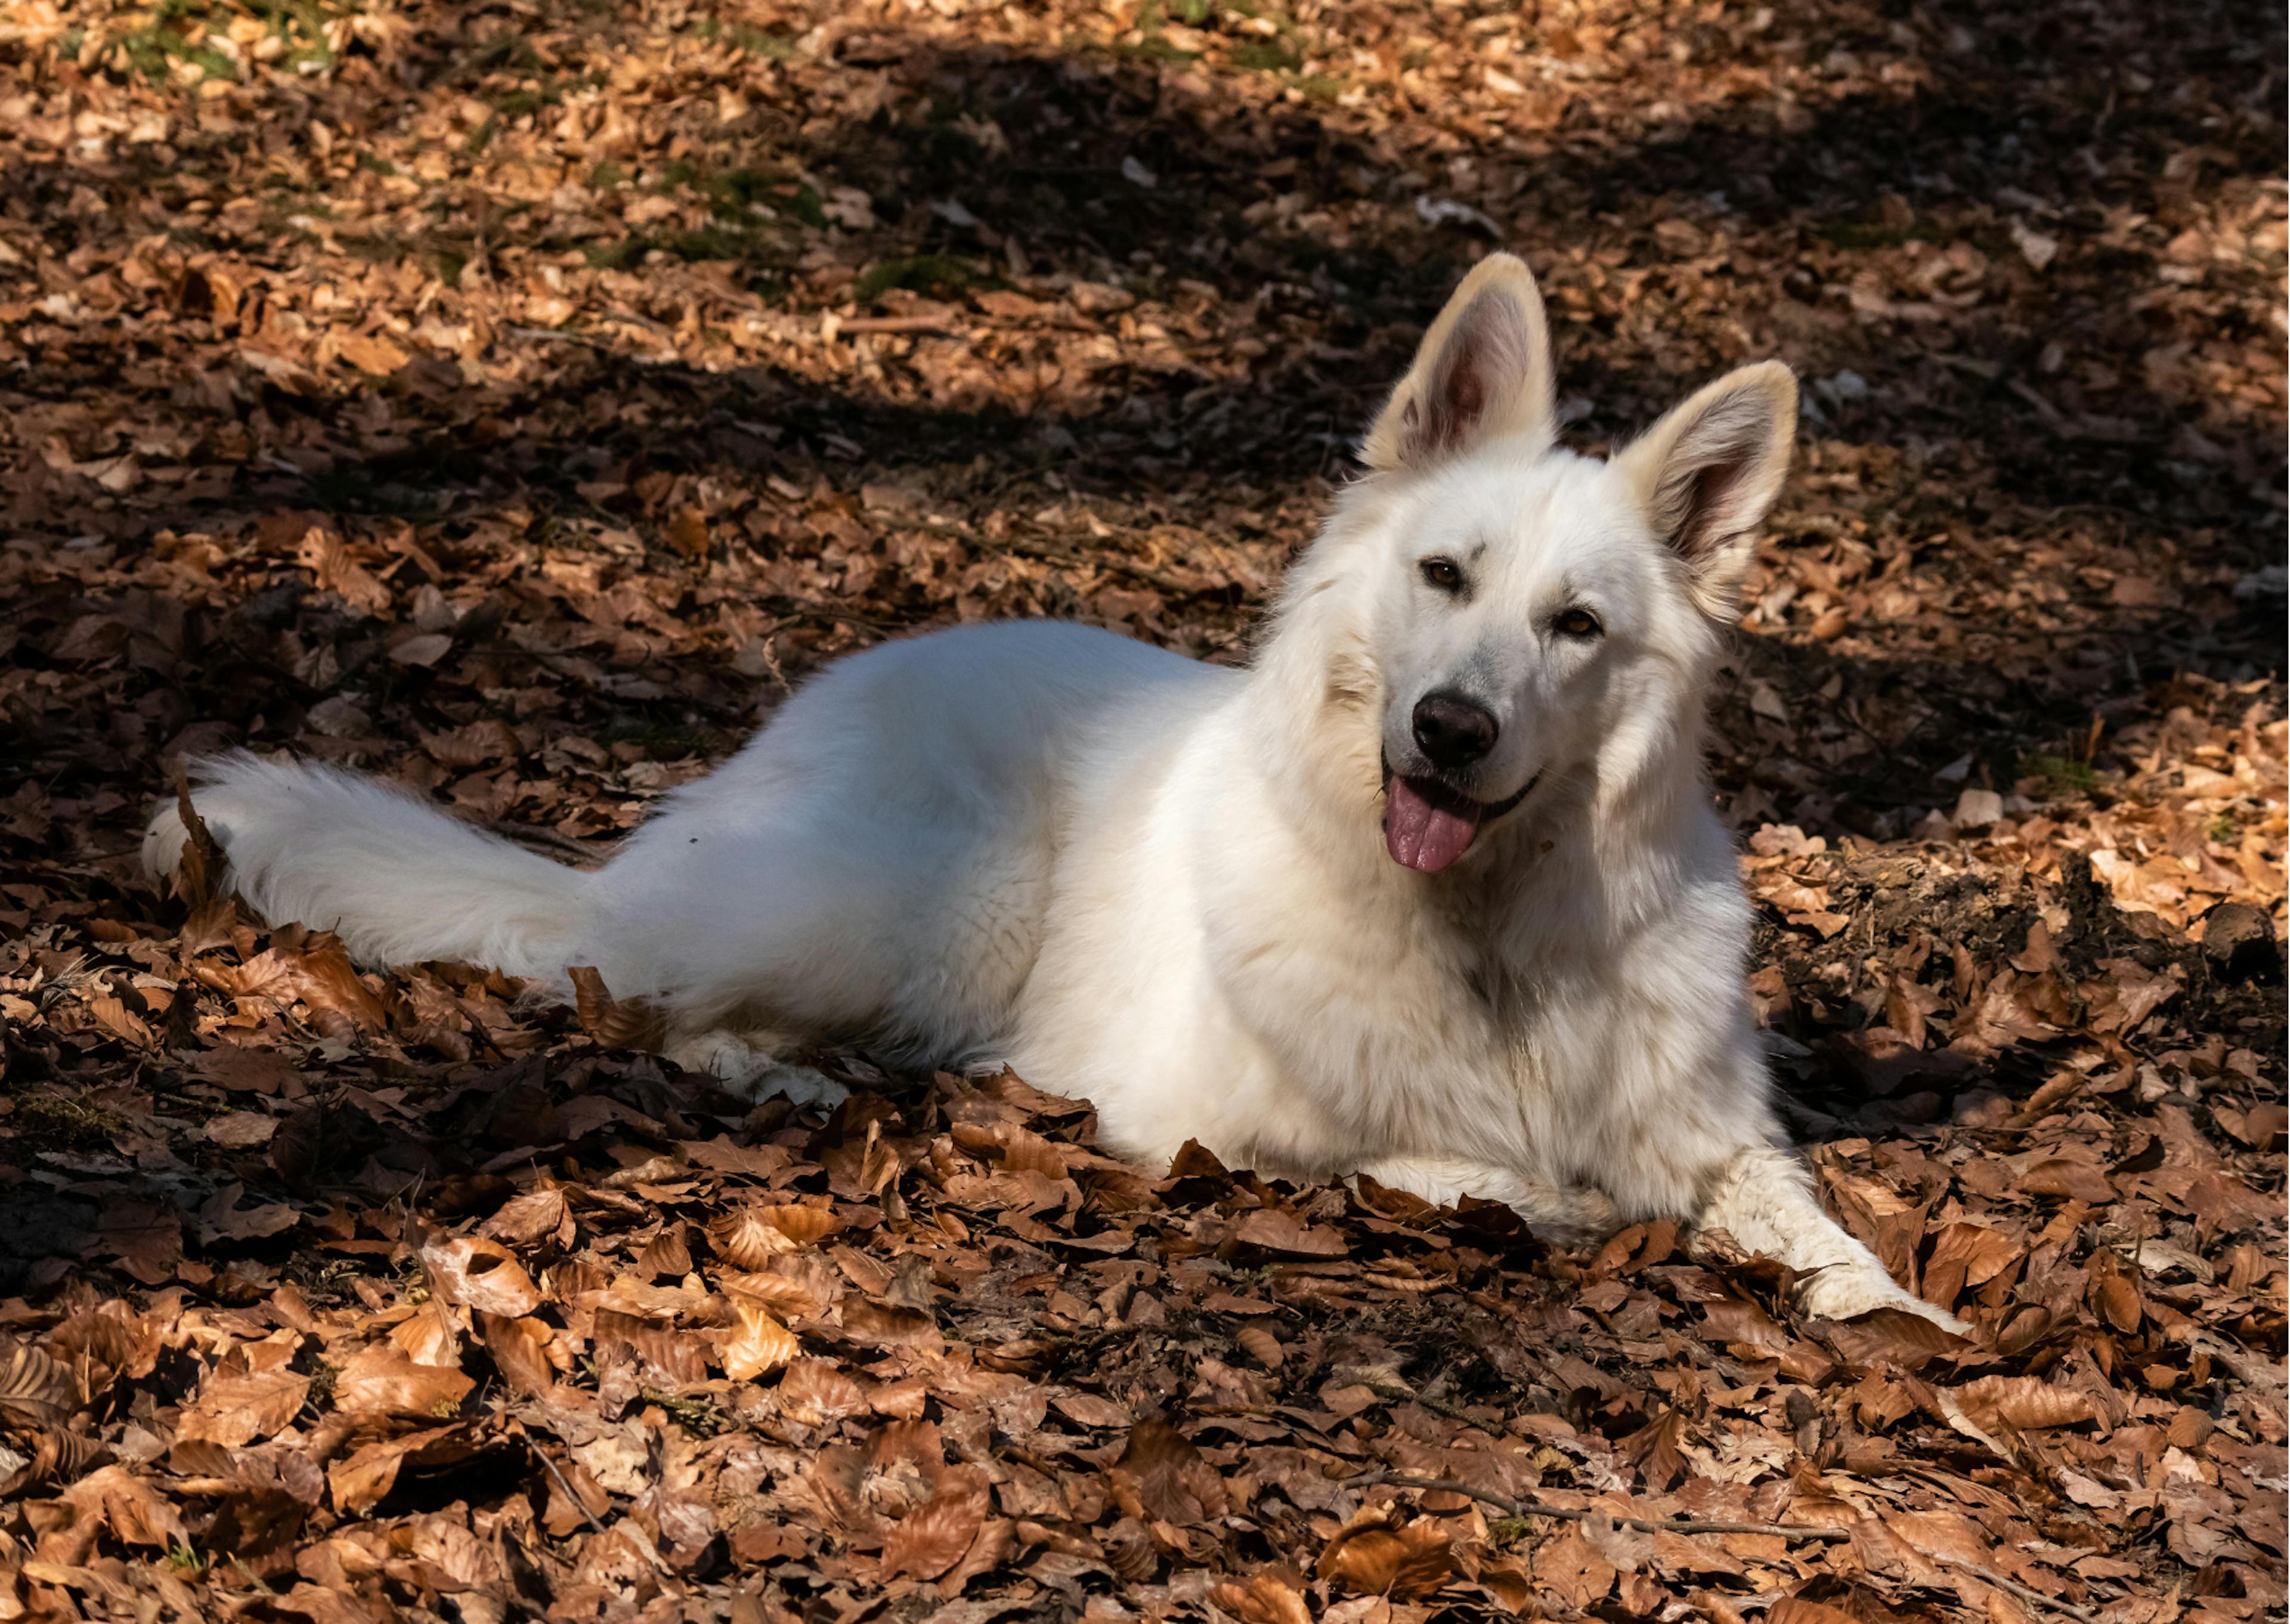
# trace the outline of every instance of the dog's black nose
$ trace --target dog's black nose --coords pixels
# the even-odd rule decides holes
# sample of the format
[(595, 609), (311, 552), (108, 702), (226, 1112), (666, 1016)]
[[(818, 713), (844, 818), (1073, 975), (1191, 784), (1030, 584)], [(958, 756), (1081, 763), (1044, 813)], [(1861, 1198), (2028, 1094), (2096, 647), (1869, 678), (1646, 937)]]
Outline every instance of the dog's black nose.
[(1480, 760), (1493, 748), (1499, 731), (1495, 717), (1482, 706), (1455, 692), (1436, 692), (1423, 697), (1413, 709), (1413, 732), (1417, 743), (1433, 766), (1459, 769)]

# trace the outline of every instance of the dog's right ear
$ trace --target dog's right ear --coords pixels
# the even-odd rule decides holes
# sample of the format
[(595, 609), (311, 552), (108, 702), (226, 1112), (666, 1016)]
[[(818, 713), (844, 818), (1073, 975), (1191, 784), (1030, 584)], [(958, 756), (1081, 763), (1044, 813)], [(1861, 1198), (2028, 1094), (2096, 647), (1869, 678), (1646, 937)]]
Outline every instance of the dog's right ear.
[(1513, 254), (1494, 253), (1467, 275), (1423, 340), (1415, 358), (1367, 435), (1360, 452), (1365, 466), (1377, 470), (1426, 468), (1458, 451), (1493, 438), (1553, 431), (1555, 421), (1554, 373), (1549, 332), (1539, 290), (1528, 267)]
[(1731, 620), (1738, 590), (1750, 564), (1756, 531), (1780, 492), (1790, 459), (1797, 418), (1798, 387), (1792, 372), (1781, 362), (1770, 361), (1738, 369), (1697, 392), (1614, 458), (1613, 467), (1636, 487), (1655, 535), (1683, 565), (1686, 581), (1701, 610), (1719, 620)]

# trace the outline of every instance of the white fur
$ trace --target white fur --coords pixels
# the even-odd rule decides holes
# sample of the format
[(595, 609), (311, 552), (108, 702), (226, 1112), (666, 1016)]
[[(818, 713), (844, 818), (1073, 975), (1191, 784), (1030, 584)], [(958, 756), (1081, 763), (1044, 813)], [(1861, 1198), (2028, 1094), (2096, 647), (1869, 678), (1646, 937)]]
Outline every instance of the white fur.
[[(1250, 668), (1216, 669), (1089, 628), (1031, 622), (956, 629), (874, 648), (821, 672), (715, 775), (677, 792), (601, 871), (577, 873), (473, 830), (393, 789), (337, 772), (235, 756), (207, 766), (195, 802), (229, 856), (232, 882), (264, 916), (332, 928), (367, 962), (462, 958), (562, 988), (567, 965), (596, 964), (615, 996), (653, 999), (669, 1018), (671, 1052), (744, 1079), (794, 1040), (851, 1040), (939, 1064), (1005, 1056), (1036, 1086), (1095, 1101), (1103, 1144), (1150, 1167), (1197, 1139), (1229, 1164), (1305, 1180), (1362, 1173), (1431, 1198), (1499, 1197), (1541, 1226), (1593, 1232), (1626, 1219), (1682, 1212), (1799, 1269), (1808, 1307), (1833, 1316), (1898, 1306), (1939, 1320), (1825, 1215), (1780, 1137), (1743, 987), (1750, 913), (1699, 765), (1705, 694), (1721, 642), (1713, 604), (1728, 597), (1787, 461), (1795, 386), (1770, 363), (1712, 384), (1611, 463), (1553, 448), (1548, 334), (1525, 267), (1499, 255), (1469, 278), (1372, 435), (1373, 464), (1295, 566)], [(1404, 868), (1384, 851), (1382, 756), (1409, 770), (1411, 707), (1431, 687), (1464, 688), (1501, 724), (1469, 792), (1487, 804), (1534, 788), (1442, 873)], [(148, 837), (152, 868), (172, 870), (184, 836), (170, 806)], [(1419, 564), (1434, 553), (1463, 565), (1467, 595), (1429, 589)], [(1602, 636), (1562, 636), (1552, 617), (1570, 605), (1596, 612)]]

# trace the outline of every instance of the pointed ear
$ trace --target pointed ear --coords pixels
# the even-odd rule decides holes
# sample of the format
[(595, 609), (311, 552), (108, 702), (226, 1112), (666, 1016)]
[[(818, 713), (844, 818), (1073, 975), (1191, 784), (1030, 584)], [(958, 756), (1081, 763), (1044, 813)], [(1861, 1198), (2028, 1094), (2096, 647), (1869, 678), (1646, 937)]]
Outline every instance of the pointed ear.
[(1424, 468), (1457, 451), (1493, 438), (1532, 432), (1551, 433), (1555, 427), (1554, 376), (1548, 327), (1538, 288), (1525, 263), (1511, 254), (1489, 255), (1465, 277), (1421, 342), (1415, 359), (1367, 435), (1361, 452), (1365, 466), (1377, 470)]
[(1616, 458), (1614, 466), (1635, 487), (1656, 535), (1682, 562), (1695, 597), (1705, 613), (1729, 619), (1750, 558), (1753, 535), (1782, 487), (1793, 444), (1798, 393), (1793, 372), (1780, 362), (1766, 362), (1734, 371), (1691, 396)]

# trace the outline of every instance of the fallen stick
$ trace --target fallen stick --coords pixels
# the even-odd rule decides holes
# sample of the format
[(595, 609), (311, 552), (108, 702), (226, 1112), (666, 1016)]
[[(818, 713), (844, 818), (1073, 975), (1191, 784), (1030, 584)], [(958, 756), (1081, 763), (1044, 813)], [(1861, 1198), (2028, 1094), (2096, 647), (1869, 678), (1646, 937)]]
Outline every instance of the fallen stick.
[(839, 318), (834, 330), (837, 335), (848, 333), (866, 334), (877, 333), (890, 334), (936, 332), (962, 336), (964, 330), (947, 317), (911, 316), (906, 316)]
[(2055, 1598), (1982, 1565), (1944, 1553), (1919, 1550), (1918, 1554), (1928, 1559), (1960, 1568), (1972, 1575), (2027, 1604), (2093, 1624), (2100, 1617), (2097, 1611)]

